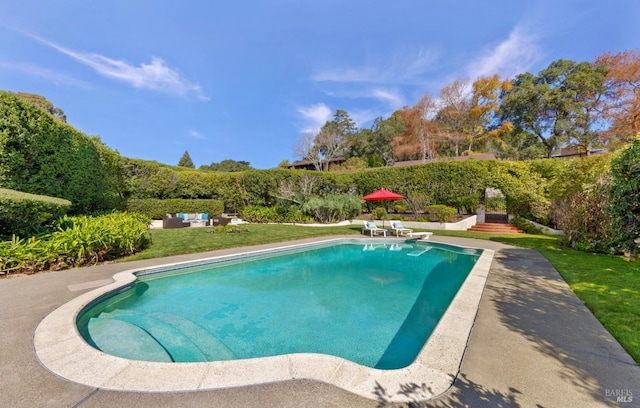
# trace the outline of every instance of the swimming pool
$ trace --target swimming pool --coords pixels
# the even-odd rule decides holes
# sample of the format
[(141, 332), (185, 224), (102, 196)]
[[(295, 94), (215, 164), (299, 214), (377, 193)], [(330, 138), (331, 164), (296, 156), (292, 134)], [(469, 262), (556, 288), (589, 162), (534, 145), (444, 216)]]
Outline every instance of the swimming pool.
[[(451, 387), (457, 375), (476, 314), (494, 254), (491, 249), (484, 249), (444, 314), (413, 362), (405, 368), (383, 370), (364, 366), (341, 357), (316, 353), (300, 353), (236, 360), (180, 363), (131, 360), (104, 353), (91, 346), (80, 336), (77, 324), (82, 312), (94, 306), (102, 299), (135, 283), (138, 275), (146, 275), (150, 269), (133, 269), (113, 275), (113, 282), (76, 297), (52, 312), (42, 320), (34, 332), (34, 349), (38, 359), (44, 367), (62, 378), (91, 387), (110, 390), (149, 392), (164, 392), (209, 390), (300, 379), (307, 379), (324, 382), (374, 400), (382, 388), (387, 393), (386, 400), (392, 402), (408, 402), (416, 399), (416, 394), (406, 394), (406, 386), (418, 385), (421, 399), (429, 399), (442, 393)], [(265, 255), (275, 252), (305, 249), (310, 245), (321, 245), (356, 241), (374, 248), (384, 240), (378, 239), (310, 239), (297, 242), (265, 245), (261, 247), (219, 251), (199, 263), (207, 263)], [(193, 261), (163, 265), (164, 270), (181, 268), (194, 265)], [(393, 243), (403, 244), (403, 239), (391, 239)]]
[(79, 331), (87, 342), (103, 352), (128, 359), (164, 362), (195, 362), (243, 359), (300, 353), (318, 353), (336, 356), (373, 368), (394, 369), (405, 367), (412, 363), (482, 252), (429, 243), (385, 241), (372, 243), (352, 242), (318, 244), (264, 255), (211, 262), (179, 269), (157, 270), (138, 275), (136, 283), (85, 310), (78, 319)]

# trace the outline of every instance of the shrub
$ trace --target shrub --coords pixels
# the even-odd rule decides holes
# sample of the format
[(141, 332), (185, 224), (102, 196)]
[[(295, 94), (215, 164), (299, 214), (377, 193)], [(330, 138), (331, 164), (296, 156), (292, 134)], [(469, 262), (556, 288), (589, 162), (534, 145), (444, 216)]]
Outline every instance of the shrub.
[(71, 206), (71, 202), (67, 200), (52, 197), (23, 193), (18, 191), (0, 188), (0, 238), (8, 238), (12, 235), (26, 236), (41, 232), (53, 223), (57, 219), (65, 215)]
[(612, 179), (608, 212), (612, 217), (612, 225), (613, 237), (616, 247), (634, 254), (639, 252), (639, 244), (633, 240), (640, 238), (640, 134), (627, 149), (611, 162), (611, 175)]
[(609, 253), (612, 241), (610, 225), (612, 217), (606, 212), (609, 202), (608, 191), (610, 182), (608, 157), (598, 156), (589, 157), (564, 161), (562, 170), (550, 187), (551, 197), (551, 217), (553, 221), (565, 234), (563, 240), (571, 247), (580, 250)]
[(186, 213), (207, 213), (211, 216), (217, 216), (222, 214), (224, 207), (222, 201), (213, 199), (129, 199), (127, 202), (127, 211), (142, 214), (152, 219), (162, 219), (164, 215), (168, 213), (173, 214), (181, 212)]
[(275, 207), (253, 206), (247, 206), (242, 210), (241, 215), (243, 219), (249, 222), (256, 223), (262, 223), (275, 222), (276, 219), (278, 219), (278, 215), (277, 211)]
[(425, 213), (431, 222), (440, 222), (442, 223), (454, 221), (458, 212), (455, 208), (443, 205), (431, 205), (425, 208)]
[(517, 227), (524, 232), (528, 234), (541, 235), (543, 234), (543, 231), (524, 218), (518, 216), (513, 218), (511, 222)]
[(56, 270), (74, 266), (79, 266), (101, 262), (132, 254), (146, 247), (150, 242), (150, 236), (148, 230), (149, 219), (139, 214), (123, 213), (111, 213), (96, 217), (82, 216), (70, 217), (66, 216), (59, 220), (57, 231), (43, 236), (21, 239), (14, 235), (11, 240), (0, 243), (0, 271), (7, 273), (31, 273), (47, 269)]
[(360, 198), (356, 196), (347, 194), (332, 194), (325, 197), (312, 197), (302, 206), (302, 210), (306, 213), (313, 216), (317, 221), (324, 223), (332, 223), (342, 221), (353, 218), (360, 213), (361, 207)]
[(383, 207), (375, 207), (371, 212), (371, 217), (374, 219), (384, 220), (388, 218), (388, 214), (385, 208)]

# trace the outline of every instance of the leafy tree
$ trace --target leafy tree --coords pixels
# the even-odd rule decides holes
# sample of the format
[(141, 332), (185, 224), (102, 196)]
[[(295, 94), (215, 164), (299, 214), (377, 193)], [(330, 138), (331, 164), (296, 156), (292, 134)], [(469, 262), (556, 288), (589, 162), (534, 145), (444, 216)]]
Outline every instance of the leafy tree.
[(611, 186), (609, 211), (613, 217), (613, 228), (618, 244), (621, 249), (635, 253), (639, 253), (640, 242), (636, 242), (640, 237), (640, 133), (630, 146), (623, 151), (618, 157), (611, 162), (611, 175), (613, 180)]
[(395, 157), (393, 149), (393, 141), (397, 135), (401, 134), (404, 130), (406, 125), (400, 120), (400, 111), (395, 111), (389, 118), (385, 119), (379, 117), (375, 119), (372, 131), (369, 147), (372, 154), (377, 155), (383, 160), (385, 166), (392, 166), (395, 161)]
[(613, 147), (630, 142), (640, 131), (640, 50), (627, 50), (614, 55), (606, 53), (598, 57), (595, 63), (598, 67), (602, 66), (608, 69), (605, 83), (607, 91), (607, 99), (605, 105), (605, 118), (612, 126), (604, 132)]
[(237, 161), (229, 159), (225, 159), (218, 163), (213, 163), (210, 165), (206, 165), (200, 166), (200, 170), (206, 170), (222, 172), (235, 172), (248, 170), (252, 169), (249, 162), (245, 161)]
[(188, 152), (189, 151), (185, 151), (178, 163), (177, 166), (181, 167), (194, 168), (195, 168), (195, 166)]
[(61, 121), (66, 123), (66, 116), (64, 112), (61, 108), (53, 106), (53, 103), (48, 100), (44, 97), (40, 95), (21, 92), (17, 92), (16, 95), (20, 98), (39, 107), (43, 109), (49, 113), (55, 118)]
[(598, 143), (598, 135), (594, 128), (600, 119), (599, 112), (605, 90), (604, 85), (606, 70), (587, 62), (579, 63), (567, 60), (558, 60), (553, 62), (537, 76), (527, 73), (518, 75), (514, 81), (512, 89), (503, 93), (501, 108), (503, 120), (512, 122), (518, 131), (526, 131), (537, 137), (547, 149), (547, 156), (550, 157), (555, 148), (570, 143), (581, 147), (588, 154), (591, 147)]
[(337, 110), (332, 121), (327, 121), (315, 138), (315, 144), (319, 147), (321, 155), (323, 159), (324, 169), (328, 169), (328, 162), (333, 159), (343, 156), (347, 153), (351, 145), (353, 136), (357, 131), (357, 127), (355, 123), (349, 116), (347, 112), (343, 110)]

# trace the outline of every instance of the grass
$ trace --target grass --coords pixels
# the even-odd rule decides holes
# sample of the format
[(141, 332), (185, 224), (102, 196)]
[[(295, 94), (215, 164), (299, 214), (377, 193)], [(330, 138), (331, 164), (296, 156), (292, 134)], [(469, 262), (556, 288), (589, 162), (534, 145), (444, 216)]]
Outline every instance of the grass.
[[(538, 250), (552, 264), (575, 293), (605, 327), (620, 343), (636, 362), (640, 364), (640, 263), (625, 262), (621, 257), (585, 253), (561, 247), (559, 240), (554, 237), (523, 234), (515, 235), (477, 233), (464, 231), (434, 231), (435, 235), (494, 240), (506, 244)], [(157, 230), (152, 231), (152, 243), (149, 248), (133, 256), (123, 259), (124, 261), (155, 258), (181, 254), (200, 252), (229, 248), (287, 241), (329, 235), (360, 235), (361, 227), (356, 225), (340, 227), (323, 227), (319, 228), (284, 225), (251, 224), (246, 227), (247, 231), (239, 233), (208, 233), (209, 228), (192, 228)]]
[(274, 224), (251, 224), (241, 227), (247, 231), (234, 233), (219, 232), (211, 234), (212, 228), (192, 228), (160, 229), (151, 231), (152, 243), (149, 247), (135, 255), (122, 259), (122, 261), (127, 261), (147, 259), (230, 248), (280, 242), (308, 238), (330, 235), (340, 235), (359, 234), (362, 228), (358, 226), (324, 227), (308, 227)]

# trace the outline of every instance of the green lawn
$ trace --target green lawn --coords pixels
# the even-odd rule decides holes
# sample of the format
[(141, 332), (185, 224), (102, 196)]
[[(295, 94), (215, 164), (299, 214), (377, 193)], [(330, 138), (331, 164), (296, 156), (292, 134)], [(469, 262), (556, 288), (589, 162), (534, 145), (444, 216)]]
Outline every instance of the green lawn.
[[(558, 238), (525, 234), (515, 235), (486, 234), (461, 231), (434, 231), (435, 235), (485, 239), (537, 250), (550, 261), (570, 287), (607, 329), (622, 345), (639, 364), (640, 362), (640, 263), (625, 262), (621, 257), (590, 254), (560, 247)], [(343, 227), (305, 227), (281, 225), (250, 224), (245, 227), (248, 231), (240, 233), (208, 233), (209, 228), (190, 228), (159, 230), (152, 230), (152, 243), (149, 248), (133, 256), (123, 259), (125, 261), (144, 259), (254, 245), (330, 235), (359, 235), (362, 228), (356, 225)]]
[(184, 228), (151, 230), (152, 243), (149, 248), (135, 255), (122, 259), (126, 261), (148, 259), (176, 255), (209, 251), (230, 248), (255, 245), (331, 235), (360, 234), (362, 228), (356, 225), (343, 227), (305, 227), (289, 225), (263, 224), (249, 224), (240, 227), (247, 231), (238, 233), (210, 233), (213, 228)]

